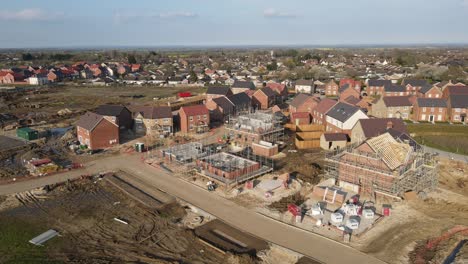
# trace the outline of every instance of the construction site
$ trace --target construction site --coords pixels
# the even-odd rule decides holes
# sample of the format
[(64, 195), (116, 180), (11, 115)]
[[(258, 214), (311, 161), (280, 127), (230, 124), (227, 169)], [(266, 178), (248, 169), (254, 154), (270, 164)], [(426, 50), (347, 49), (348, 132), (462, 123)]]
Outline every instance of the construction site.
[(438, 167), (434, 155), (425, 152), (420, 148), (413, 148), (406, 142), (402, 142), (393, 138), (390, 134), (387, 133), (380, 136), (373, 138), (361, 143), (352, 144), (345, 148), (327, 153), (325, 159), (327, 163), (325, 176), (334, 180), (336, 185), (359, 194), (375, 198), (378, 196), (401, 197), (407, 192), (414, 192), (421, 195), (430, 190), (434, 190), (437, 186), (437, 171)]
[(225, 127), (230, 141), (232, 145), (243, 148), (249, 146), (253, 143), (258, 143), (261, 141), (276, 143), (284, 138), (284, 128), (282, 124), (282, 120), (271, 111), (256, 111), (258, 112), (231, 117)]

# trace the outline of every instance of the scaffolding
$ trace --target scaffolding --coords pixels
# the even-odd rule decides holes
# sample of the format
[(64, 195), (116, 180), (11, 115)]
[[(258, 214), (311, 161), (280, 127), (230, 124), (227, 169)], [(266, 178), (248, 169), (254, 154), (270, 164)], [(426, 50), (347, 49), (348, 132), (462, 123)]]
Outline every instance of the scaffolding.
[[(401, 197), (406, 191), (415, 191), (416, 193), (434, 190), (437, 186), (438, 182), (437, 175), (438, 166), (434, 154), (425, 153), (422, 147), (417, 146), (408, 150), (407, 153), (403, 153), (404, 159), (398, 167), (392, 169), (386, 164), (385, 159), (388, 154), (379, 152), (375, 153), (360, 151), (357, 148), (363, 143), (357, 142), (353, 144), (341, 149), (326, 153), (325, 156), (326, 165), (325, 170), (325, 177), (334, 179), (336, 185), (344, 186), (348, 184), (349, 186), (357, 187), (357, 191), (361, 194), (374, 196), (378, 193), (384, 195)], [(407, 144), (407, 143), (397, 139), (399, 143)]]
[(284, 128), (281, 123), (282, 122), (281, 118), (277, 116), (271, 111), (257, 111), (257, 112), (231, 117), (229, 119), (225, 127), (228, 132), (230, 140), (236, 145), (242, 147), (250, 146), (251, 142), (258, 143), (261, 141), (266, 141), (274, 144), (279, 141), (284, 139)]

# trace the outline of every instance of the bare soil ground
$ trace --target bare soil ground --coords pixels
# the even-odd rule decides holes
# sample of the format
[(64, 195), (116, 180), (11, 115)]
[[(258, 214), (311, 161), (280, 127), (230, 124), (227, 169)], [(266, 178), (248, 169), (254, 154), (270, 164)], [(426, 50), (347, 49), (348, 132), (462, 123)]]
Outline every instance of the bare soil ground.
[[(104, 181), (83, 180), (61, 186), (46, 194), (23, 193), (16, 196), (22, 205), (18, 207), (11, 208), (13, 198), (3, 197), (1, 207), (5, 201), (10, 203), (4, 206), (10, 208), (0, 212), (0, 220), (10, 223), (15, 223), (17, 219), (21, 219), (21, 224), (25, 226), (40, 226), (39, 230), (56, 229), (61, 233), (63, 237), (51, 239), (51, 247), (45, 245), (47, 260), (70, 263), (226, 263), (254, 263), (252, 259), (226, 254), (222, 254), (199, 241), (191, 230), (184, 228), (180, 222), (185, 214), (185, 210), (176, 204), (168, 205), (161, 209), (156, 210), (145, 207), (127, 197)], [(21, 256), (4, 252), (0, 260), (3, 264), (12, 260), (21, 260)], [(115, 217), (127, 221), (128, 225), (114, 221)], [(19, 241), (18, 243), (27, 245), (27, 241)]]

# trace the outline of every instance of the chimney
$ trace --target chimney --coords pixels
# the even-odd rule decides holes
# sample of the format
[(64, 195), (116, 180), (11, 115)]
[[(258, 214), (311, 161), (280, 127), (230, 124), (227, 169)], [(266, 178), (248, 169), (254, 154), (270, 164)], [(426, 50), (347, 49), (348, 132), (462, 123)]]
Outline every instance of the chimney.
[(388, 121), (387, 124), (387, 130), (393, 128), (393, 122), (392, 121)]

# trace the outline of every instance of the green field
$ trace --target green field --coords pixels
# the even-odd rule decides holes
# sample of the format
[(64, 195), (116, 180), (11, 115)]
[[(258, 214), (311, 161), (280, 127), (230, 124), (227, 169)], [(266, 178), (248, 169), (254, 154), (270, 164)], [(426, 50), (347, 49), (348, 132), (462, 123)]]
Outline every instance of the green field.
[(445, 151), (461, 154), (468, 155), (468, 126), (459, 125), (439, 124), (408, 124), (408, 131), (418, 143), (431, 147)]
[(36, 246), (29, 243), (28, 241), (34, 237), (46, 231), (46, 229), (33, 225), (25, 221), (19, 221), (18, 218), (13, 219), (11, 218), (0, 216), (0, 263), (23, 264), (37, 264), (62, 263), (55, 261), (49, 260), (47, 251), (59, 242), (60, 238), (57, 237), (47, 242), (46, 246)]

